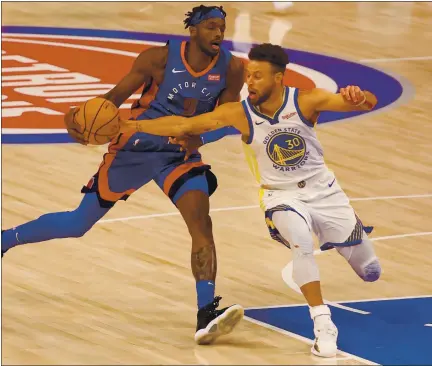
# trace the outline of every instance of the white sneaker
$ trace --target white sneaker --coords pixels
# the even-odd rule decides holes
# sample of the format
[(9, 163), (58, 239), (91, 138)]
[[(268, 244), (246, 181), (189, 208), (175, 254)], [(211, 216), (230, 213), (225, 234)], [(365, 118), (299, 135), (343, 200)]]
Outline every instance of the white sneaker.
[(332, 322), (330, 308), (326, 305), (321, 305), (314, 307), (310, 308), (311, 319), (312, 318), (314, 322), (314, 328), (315, 340), (313, 345), (310, 351), (315, 355), (321, 357), (334, 357), (337, 352), (337, 344), (338, 330), (334, 323)]

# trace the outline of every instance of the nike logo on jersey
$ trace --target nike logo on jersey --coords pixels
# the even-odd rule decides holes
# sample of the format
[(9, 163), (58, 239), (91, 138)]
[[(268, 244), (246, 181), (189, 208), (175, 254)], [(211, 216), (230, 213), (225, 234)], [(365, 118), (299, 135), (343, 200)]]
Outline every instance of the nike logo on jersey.
[(264, 123), (266, 121), (263, 121), (259, 122), (255, 122), (255, 125), (260, 125)]
[(328, 184), (329, 188), (330, 186), (331, 188), (334, 183), (336, 179), (335, 177), (332, 182)]
[(185, 70), (176, 70), (174, 67), (172, 70), (172, 73), (182, 73), (187, 71)]

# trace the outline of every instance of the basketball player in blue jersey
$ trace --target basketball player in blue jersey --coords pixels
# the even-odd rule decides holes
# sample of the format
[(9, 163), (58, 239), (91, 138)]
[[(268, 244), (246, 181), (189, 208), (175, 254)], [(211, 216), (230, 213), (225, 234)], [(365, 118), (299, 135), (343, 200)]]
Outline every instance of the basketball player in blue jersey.
[(310, 314), (314, 324), (315, 341), (311, 351), (317, 356), (330, 357), (336, 355), (338, 330), (332, 321), (329, 307), (324, 305), (320, 284), (319, 270), (313, 254), (314, 248), (312, 233), (316, 233), (322, 250), (336, 248), (363, 281), (374, 282), (380, 277), (381, 267), (368, 234), (372, 228), (363, 226), (350, 204), (349, 200), (336, 180), (335, 175), (327, 168), (323, 156), (323, 150), (314, 129), (321, 111), (339, 111), (343, 112), (371, 110), (377, 103), (376, 96), (355, 86), (342, 87), (339, 94), (334, 94), (322, 89), (301, 90), (283, 86), (283, 76), (289, 59), (281, 47), (268, 44), (263, 44), (252, 49), (249, 54), (250, 63), (247, 68), (247, 81), (249, 97), (241, 103), (229, 103), (219, 107), (212, 112), (187, 119), (175, 116), (162, 118), (148, 123), (123, 121), (122, 129), (144, 131), (151, 134), (179, 136), (197, 134), (227, 126), (233, 126), (241, 132), (251, 166), (260, 186), (261, 207), (265, 210), (265, 219), (272, 238), (291, 248), (293, 256), (293, 279), (301, 290), (310, 307)]
[[(179, 210), (187, 226), (192, 239), (191, 267), (195, 278), (198, 304), (196, 343), (211, 343), (217, 336), (230, 332), (243, 316), (243, 309), (238, 304), (218, 311), (220, 297), (214, 296), (217, 265), (215, 245), (213, 239), (211, 219), (209, 215), (209, 197), (217, 188), (217, 180), (210, 170), (210, 166), (203, 163), (200, 154), (196, 151), (185, 161), (185, 153), (179, 144), (171, 144), (168, 137), (153, 136), (143, 133), (125, 133), (116, 137), (109, 147), (97, 172), (82, 190), (85, 195), (77, 210), (44, 215), (36, 220), (6, 231), (2, 232), (2, 255), (13, 246), (61, 238), (82, 236), (120, 200), (125, 200), (135, 191), (153, 179)], [(188, 117), (212, 111), (216, 105), (239, 100), (244, 78), (242, 62), (221, 46), (224, 37), (226, 12), (220, 7), (200, 5), (188, 13), (184, 22), (190, 33), (189, 41), (170, 40), (165, 46), (151, 48), (141, 53), (135, 61), (130, 72), (104, 97), (119, 106), (144, 85), (142, 96), (139, 102), (134, 104), (132, 112), (137, 120), (149, 120), (173, 114)], [(190, 138), (188, 149), (219, 139), (233, 130), (230, 126), (214, 134), (205, 134), (199, 138)], [(76, 108), (64, 118), (69, 131), (78, 141), (79, 137), (73, 118)]]

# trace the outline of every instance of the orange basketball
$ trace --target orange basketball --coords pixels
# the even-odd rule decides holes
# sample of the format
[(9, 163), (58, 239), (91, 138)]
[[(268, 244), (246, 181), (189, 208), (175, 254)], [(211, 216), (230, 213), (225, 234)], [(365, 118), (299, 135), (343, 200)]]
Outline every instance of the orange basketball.
[(89, 100), (82, 105), (74, 117), (76, 122), (82, 127), (82, 133), (85, 141), (92, 145), (102, 145), (109, 142), (118, 134), (120, 129), (119, 120), (119, 109), (110, 101), (100, 97), (97, 97)]

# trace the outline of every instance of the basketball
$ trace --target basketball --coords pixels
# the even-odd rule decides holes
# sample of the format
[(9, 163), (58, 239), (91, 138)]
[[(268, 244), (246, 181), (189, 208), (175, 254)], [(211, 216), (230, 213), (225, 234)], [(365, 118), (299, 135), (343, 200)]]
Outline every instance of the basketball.
[(100, 97), (96, 97), (85, 102), (74, 116), (75, 122), (81, 126), (82, 128), (84, 140), (91, 145), (102, 145), (110, 142), (114, 136), (118, 134), (120, 129), (119, 122), (119, 109), (110, 101)]

